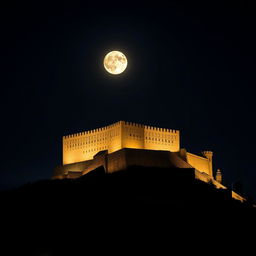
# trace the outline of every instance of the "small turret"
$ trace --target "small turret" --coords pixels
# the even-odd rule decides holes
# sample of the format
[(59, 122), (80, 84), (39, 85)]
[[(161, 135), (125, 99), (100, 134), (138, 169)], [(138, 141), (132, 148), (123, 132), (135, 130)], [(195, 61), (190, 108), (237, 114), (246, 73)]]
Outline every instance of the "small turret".
[(213, 154), (213, 152), (211, 151), (203, 151), (202, 154), (207, 158), (212, 160)]
[(220, 169), (217, 169), (216, 176), (215, 175), (215, 180), (220, 183), (222, 183), (222, 174)]

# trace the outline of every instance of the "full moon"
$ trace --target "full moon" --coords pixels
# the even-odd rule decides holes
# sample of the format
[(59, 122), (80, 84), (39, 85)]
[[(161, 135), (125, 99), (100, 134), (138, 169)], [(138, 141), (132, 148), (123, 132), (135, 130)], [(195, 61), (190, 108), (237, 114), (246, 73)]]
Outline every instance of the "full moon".
[(103, 62), (104, 66), (105, 69), (110, 73), (116, 75), (121, 73), (126, 69), (128, 62), (126, 57), (122, 52), (118, 51), (110, 51), (105, 57)]

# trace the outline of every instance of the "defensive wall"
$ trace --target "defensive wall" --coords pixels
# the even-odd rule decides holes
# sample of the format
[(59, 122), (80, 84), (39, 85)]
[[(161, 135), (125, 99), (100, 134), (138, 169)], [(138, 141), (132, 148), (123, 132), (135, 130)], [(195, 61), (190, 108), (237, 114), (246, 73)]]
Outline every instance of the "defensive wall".
[[(74, 163), (60, 166), (55, 169), (53, 178), (57, 179), (68, 178), (76, 178), (86, 174), (94, 170), (99, 167), (103, 166), (106, 173), (111, 173), (127, 169), (130, 166), (154, 167), (161, 168), (166, 168), (166, 170), (181, 168), (184, 173), (187, 169), (189, 175), (194, 174), (194, 178), (208, 183), (212, 183), (218, 189), (225, 189), (227, 188), (214, 179), (212, 175), (209, 175), (209, 169), (207, 169), (207, 162), (209, 165), (209, 159), (194, 155), (183, 149), (178, 152), (174, 152), (159, 150), (134, 149), (128, 148), (124, 148), (110, 153), (106, 150), (97, 153), (93, 159), (77, 163)], [(246, 200), (241, 196), (233, 191), (232, 192), (232, 198), (243, 201)], [(211, 157), (213, 152), (207, 151), (211, 155)], [(198, 162), (194, 159), (199, 159)], [(195, 167), (192, 166), (193, 163)], [(193, 170), (193, 172), (189, 171)]]
[(148, 126), (124, 121), (120, 121), (111, 125), (104, 127), (88, 131), (65, 136), (63, 136), (63, 165), (90, 160), (91, 160), (96, 153), (107, 149), (109, 154), (123, 148), (147, 149), (156, 150), (167, 150), (173, 152), (179, 151), (180, 147), (180, 138), (179, 131), (170, 129)]

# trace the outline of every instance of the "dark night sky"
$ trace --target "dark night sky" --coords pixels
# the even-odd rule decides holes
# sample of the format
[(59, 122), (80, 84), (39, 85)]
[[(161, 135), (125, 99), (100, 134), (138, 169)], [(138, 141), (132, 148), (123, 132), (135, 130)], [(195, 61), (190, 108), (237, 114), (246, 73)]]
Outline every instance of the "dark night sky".
[[(22, 3), (5, 6), (1, 9), (1, 153), (1, 164), (0, 189), (11, 188), (32, 181), (49, 178), (54, 167), (61, 163), (61, 137), (65, 135), (107, 125), (122, 120), (181, 130), (181, 146), (194, 153), (198, 153), (202, 150), (212, 150), (214, 154), (214, 170), (218, 168), (222, 169), (226, 185), (241, 179), (246, 193), (256, 197), (256, 178), (254, 144), (256, 126), (254, 120), (255, 104), (254, 100), (255, 72), (255, 9), (247, 3), (227, 5), (222, 1), (204, 1), (208, 4), (195, 1), (171, 1), (167, 4), (157, 7), (149, 4), (132, 6), (123, 2), (121, 6), (111, 8), (106, 5), (91, 6), (74, 1), (58, 5), (37, 1), (35, 3)], [(105, 53), (113, 49), (119, 49), (125, 53), (129, 61), (127, 71), (121, 75), (113, 77), (104, 71), (102, 61)]]

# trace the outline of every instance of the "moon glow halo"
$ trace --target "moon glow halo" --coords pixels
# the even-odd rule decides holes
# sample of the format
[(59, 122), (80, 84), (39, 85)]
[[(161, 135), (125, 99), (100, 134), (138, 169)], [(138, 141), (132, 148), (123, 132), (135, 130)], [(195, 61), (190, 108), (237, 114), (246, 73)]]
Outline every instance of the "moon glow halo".
[(122, 52), (118, 51), (110, 51), (105, 57), (103, 62), (105, 70), (108, 72), (114, 75), (117, 75), (121, 73), (126, 69), (128, 62), (126, 57)]

